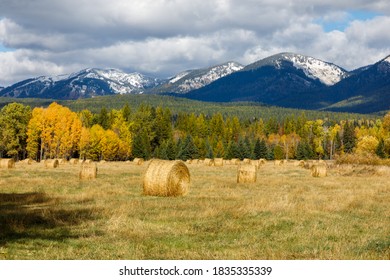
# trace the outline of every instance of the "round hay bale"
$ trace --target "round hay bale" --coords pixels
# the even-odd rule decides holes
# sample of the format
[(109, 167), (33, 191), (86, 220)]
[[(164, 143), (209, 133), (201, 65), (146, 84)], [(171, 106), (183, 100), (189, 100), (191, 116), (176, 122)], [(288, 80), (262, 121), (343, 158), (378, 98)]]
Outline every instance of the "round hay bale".
[(35, 161), (29, 158), (26, 159), (21, 162), (28, 165), (32, 165)]
[(82, 163), (81, 166), (79, 174), (79, 179), (88, 179), (86, 180), (95, 179), (97, 176), (97, 164), (92, 162), (93, 163)]
[(86, 159), (82, 161), (82, 165), (84, 162), (84, 164), (88, 164), (93, 163), (93, 160), (89, 159)]
[(214, 164), (214, 160), (213, 159), (205, 158), (203, 163), (205, 164), (203, 165), (209, 166), (213, 166)]
[(382, 176), (390, 176), (390, 167), (388, 166), (376, 166), (375, 169), (375, 175)]
[(133, 163), (137, 165), (142, 165), (144, 163), (144, 159), (142, 158), (134, 158)]
[(79, 163), (79, 159), (75, 158), (71, 158), (69, 161), (69, 164), (75, 165)]
[(261, 165), (266, 164), (267, 160), (266, 162), (266, 159), (262, 158), (260, 159), (259, 160), (260, 164), (263, 164)]
[(257, 171), (256, 166), (247, 164), (242, 164), (238, 166), (237, 173), (237, 183), (252, 183), (256, 182), (257, 178)]
[(65, 158), (61, 158), (63, 159), (57, 159), (59, 160), (59, 164), (64, 164), (68, 163), (68, 160)]
[(250, 164), (251, 163), (251, 159), (245, 158), (243, 160), (244, 165), (245, 164)]
[(315, 164), (311, 161), (306, 161), (304, 165), (304, 168), (307, 169), (311, 169), (314, 165)]
[(284, 163), (284, 161), (282, 160), (275, 160), (274, 163), (275, 166), (282, 166)]
[(58, 159), (47, 159), (49, 160), (45, 160), (44, 163), (46, 168), (57, 168), (59, 166), (59, 162)]
[(219, 167), (224, 165), (223, 160), (224, 162), (223, 158), (215, 158), (214, 161), (214, 166), (218, 166)]
[(144, 195), (157, 196), (183, 196), (187, 194), (189, 190), (190, 184), (190, 174), (188, 169), (184, 162), (179, 160), (175, 161), (170, 161), (154, 159), (150, 162), (144, 175), (143, 182), (143, 191)]
[(311, 175), (314, 177), (326, 177), (327, 175), (327, 168), (325, 164), (316, 164), (311, 167)]
[(239, 159), (235, 158), (234, 158), (230, 160), (231, 164), (234, 165), (239, 165), (240, 161)]
[(250, 164), (254, 166), (258, 169), (262, 166), (261, 165), (260, 160), (251, 160)]
[(5, 168), (10, 169), (15, 168), (15, 163), (14, 159), (1, 159), (0, 162), (0, 166), (1, 168)]

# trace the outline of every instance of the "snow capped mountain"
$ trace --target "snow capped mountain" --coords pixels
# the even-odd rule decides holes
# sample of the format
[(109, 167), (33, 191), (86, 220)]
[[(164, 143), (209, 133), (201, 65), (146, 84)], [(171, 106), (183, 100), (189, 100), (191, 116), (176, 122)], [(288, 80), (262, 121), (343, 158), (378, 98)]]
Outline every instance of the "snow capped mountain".
[(47, 98), (70, 99), (74, 99), (114, 94), (142, 93), (146, 90), (161, 84), (161, 80), (154, 78), (148, 77), (139, 73), (132, 73), (128, 74), (118, 70), (112, 69), (105, 69), (89, 68), (68, 75), (50, 76), (43, 76), (22, 81), (9, 87), (4, 89), (0, 92), (1, 96), (18, 97), (34, 97)]
[(159, 85), (161, 81), (155, 78), (148, 77), (137, 72), (128, 74), (119, 70), (113, 69), (106, 69), (88, 68), (76, 73), (71, 74), (67, 79), (71, 80), (71, 84), (74, 85), (76, 81), (83, 81), (86, 79), (93, 79), (105, 81), (114, 94), (141, 93), (146, 89)]
[(205, 101), (222, 102), (239, 101), (254, 101), (277, 106), (310, 109), (318, 109), (341, 110), (367, 113), (389, 110), (390, 74), (390, 55), (383, 59), (371, 65), (365, 66), (349, 72), (338, 66), (309, 56), (290, 53), (281, 53), (260, 60), (246, 66), (231, 62), (200, 69), (184, 71), (168, 79), (163, 80), (149, 77), (139, 73), (127, 73), (114, 69), (107, 69), (89, 68), (68, 75), (50, 76), (42, 76), (25, 80), (5, 88), (0, 88), (0, 96), (60, 99), (75, 99), (118, 94), (165, 94), (195, 99)]
[(173, 77), (169, 79), (167, 83), (158, 88), (155, 89), (156, 92), (167, 92), (183, 94), (187, 93), (193, 90), (198, 89), (207, 85), (223, 77), (240, 70), (244, 68), (241, 64), (234, 62), (228, 62), (223, 64), (217, 65), (211, 67), (200, 69), (184, 71)]
[(340, 67), (334, 64), (330, 63), (308, 56), (298, 54), (288, 53), (281, 53), (276, 55), (275, 55), (259, 61), (247, 66), (244, 70), (255, 69), (266, 65), (273, 66), (278, 69), (282, 69), (285, 62), (290, 62), (295, 68), (303, 71), (307, 77), (314, 79), (318, 79), (322, 83), (327, 86), (331, 86), (337, 83), (348, 76), (348, 72)]

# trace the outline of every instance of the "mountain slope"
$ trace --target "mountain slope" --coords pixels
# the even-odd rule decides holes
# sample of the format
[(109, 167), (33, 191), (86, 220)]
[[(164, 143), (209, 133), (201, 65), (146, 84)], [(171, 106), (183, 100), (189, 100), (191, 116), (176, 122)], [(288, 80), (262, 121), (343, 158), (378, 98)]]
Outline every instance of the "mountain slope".
[(133, 73), (129, 74), (113, 69), (106, 70), (93, 68), (90, 68), (68, 75), (55, 76), (49, 77), (43, 76), (22, 81), (4, 89), (0, 93), (1, 96), (22, 98), (31, 97), (63, 99), (74, 99), (92, 97), (102, 95), (133, 93), (141, 93), (147, 89), (158, 85), (162, 82), (157, 79), (148, 77), (138, 73)]
[(226, 63), (206, 68), (193, 70), (189, 70), (182, 72), (171, 78), (165, 83), (160, 86), (155, 88), (150, 91), (152, 93), (173, 93), (184, 94), (189, 92), (189, 91), (201, 88), (223, 77), (240, 70), (244, 68), (241, 64), (234, 62), (228, 62)]
[(348, 75), (347, 71), (333, 64), (324, 62), (310, 57), (288, 53), (281, 53), (256, 62), (247, 66), (241, 70), (218, 80), (198, 90), (193, 91), (187, 94), (186, 97), (205, 101), (255, 101), (280, 106), (302, 108), (317, 108), (321, 106), (321, 102), (312, 98), (308, 98), (307, 92), (313, 93), (334, 84)]
[(384, 59), (378, 62), (373, 65), (361, 68), (352, 72), (350, 76), (332, 87), (322, 94), (321, 98), (326, 102), (330, 104), (326, 109), (338, 111), (345, 111), (366, 113), (390, 110), (390, 55)]

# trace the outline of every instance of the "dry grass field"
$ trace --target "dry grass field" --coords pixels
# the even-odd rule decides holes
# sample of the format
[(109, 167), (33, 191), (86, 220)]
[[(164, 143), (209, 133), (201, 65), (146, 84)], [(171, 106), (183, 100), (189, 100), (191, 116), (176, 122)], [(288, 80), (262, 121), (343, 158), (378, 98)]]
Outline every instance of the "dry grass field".
[(187, 163), (191, 176), (190, 192), (184, 197), (155, 197), (142, 195), (142, 178), (148, 164), (138, 165), (132, 163), (98, 163), (98, 174), (95, 180), (79, 180), (80, 165), (60, 164), (58, 168), (45, 168), (43, 163), (28, 164), (17, 162), (14, 169), (0, 169), (0, 259), (103, 259), (200, 259), (204, 260), (225, 259), (335, 259), (390, 259), (390, 175), (377, 175), (370, 167), (354, 167), (328, 169), (328, 177), (320, 178), (312, 177), (310, 171), (290, 163), (280, 166), (268, 162), (257, 171), (257, 183), (237, 183), (237, 165), (226, 165), (219, 167)]

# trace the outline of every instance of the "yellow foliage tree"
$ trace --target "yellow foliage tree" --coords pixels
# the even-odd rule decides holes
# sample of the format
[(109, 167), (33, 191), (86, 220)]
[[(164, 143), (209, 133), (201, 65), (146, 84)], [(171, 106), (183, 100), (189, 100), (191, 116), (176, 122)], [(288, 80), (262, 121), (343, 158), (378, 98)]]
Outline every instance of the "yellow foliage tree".
[(28, 138), (27, 141), (27, 150), (30, 157), (39, 159), (48, 158), (64, 158), (69, 157), (78, 149), (81, 133), (82, 124), (76, 113), (72, 112), (69, 108), (64, 107), (54, 102), (46, 109), (40, 108), (35, 108), (32, 113), (32, 117), (29, 123), (27, 131)]

